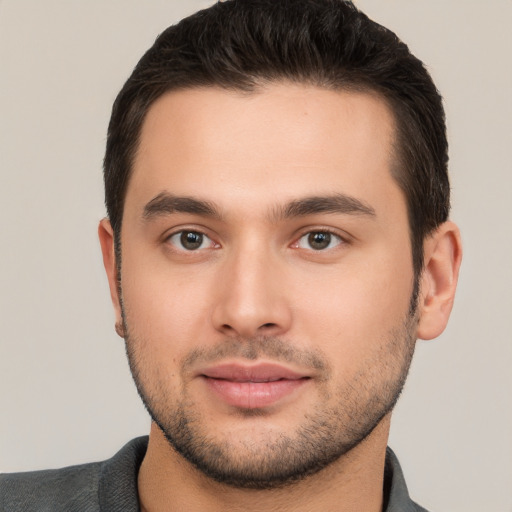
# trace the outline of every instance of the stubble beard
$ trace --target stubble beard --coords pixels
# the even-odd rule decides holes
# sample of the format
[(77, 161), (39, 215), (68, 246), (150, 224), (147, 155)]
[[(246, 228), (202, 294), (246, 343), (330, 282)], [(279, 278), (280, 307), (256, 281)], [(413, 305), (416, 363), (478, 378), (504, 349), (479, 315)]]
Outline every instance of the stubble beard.
[[(279, 338), (229, 339), (216, 348), (192, 352), (183, 362), (182, 367), (195, 363), (198, 359), (213, 360), (226, 356), (240, 357), (252, 360), (262, 357), (269, 357), (275, 360), (304, 363), (322, 369), (326, 384), (319, 383), (319, 400), (314, 408), (306, 413), (302, 422), (293, 432), (280, 432), (268, 431), (258, 439), (234, 439), (228, 432), (221, 438), (212, 434), (204, 415), (185, 390), (168, 389), (163, 379), (147, 377), (157, 375), (137, 350), (148, 342), (131, 335), (125, 318), (126, 348), (130, 368), (139, 394), (152, 419), (163, 433), (173, 449), (207, 476), (218, 482), (237, 488), (264, 489), (280, 488), (294, 483), (320, 471), (339, 459), (368, 437), (385, 416), (392, 410), (400, 395), (408, 373), (414, 351), (416, 316), (409, 311), (402, 323), (377, 342), (380, 347), (352, 381), (340, 384), (336, 390), (327, 391), (329, 364), (324, 356), (315, 352), (301, 352)], [(238, 413), (250, 422), (250, 416), (264, 415), (265, 411), (241, 409)]]

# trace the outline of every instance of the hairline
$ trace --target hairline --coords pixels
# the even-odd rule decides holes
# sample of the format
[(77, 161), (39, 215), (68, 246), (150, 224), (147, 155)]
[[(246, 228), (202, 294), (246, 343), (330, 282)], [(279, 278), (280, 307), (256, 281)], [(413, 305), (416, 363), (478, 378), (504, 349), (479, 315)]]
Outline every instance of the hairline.
[[(224, 84), (217, 82), (198, 84), (189, 84), (171, 85), (167, 88), (162, 90), (152, 98), (146, 107), (140, 121), (128, 164), (121, 201), (121, 210), (115, 231), (121, 233), (123, 221), (125, 203), (128, 190), (134, 170), (134, 165), (140, 150), (142, 133), (146, 119), (150, 111), (158, 101), (166, 95), (184, 91), (218, 90), (238, 93), (246, 97), (264, 93), (267, 86), (280, 85), (292, 85), (305, 86), (327, 91), (365, 94), (383, 102), (390, 114), (392, 122), (392, 133), (390, 157), (390, 169), (391, 176), (400, 188), (406, 202), (408, 214), (410, 217), (409, 206), (406, 193), (399, 178), (405, 174), (403, 150), (400, 140), (401, 125), (396, 110), (396, 105), (386, 92), (379, 87), (362, 80), (359, 82), (352, 80), (339, 84), (328, 84), (306, 79), (294, 79), (285, 76), (272, 79), (262, 77), (254, 81), (252, 86), (248, 87), (241, 84)], [(411, 218), (409, 218), (409, 226), (412, 230)]]
[(366, 94), (375, 98), (385, 104), (392, 120), (392, 137), (390, 143), (390, 164), (389, 171), (392, 178), (398, 186), (406, 204), (411, 256), (413, 267), (413, 289), (410, 309), (411, 313), (418, 297), (420, 276), (423, 270), (423, 242), (431, 232), (423, 233), (421, 250), (417, 247), (412, 215), (412, 210), (409, 197), (400, 178), (406, 178), (405, 162), (403, 142), (400, 141), (404, 123), (399, 121), (397, 101), (385, 90), (364, 80), (358, 81), (348, 79), (345, 83), (329, 84), (315, 81), (311, 79), (294, 79), (285, 76), (272, 79), (263, 77), (253, 81), (251, 88), (240, 84), (224, 84), (217, 82), (198, 84), (190, 84), (170, 85), (164, 88), (149, 101), (141, 118), (126, 174), (126, 178), (121, 203), (121, 209), (117, 227), (114, 231), (114, 245), (119, 284), (120, 289), (121, 269), (121, 236), (127, 192), (130, 185), (135, 163), (140, 149), (142, 132), (149, 112), (158, 101), (166, 95), (182, 91), (215, 89), (234, 92), (249, 96), (263, 93), (266, 86), (279, 85), (291, 85), (308, 86), (329, 91)]

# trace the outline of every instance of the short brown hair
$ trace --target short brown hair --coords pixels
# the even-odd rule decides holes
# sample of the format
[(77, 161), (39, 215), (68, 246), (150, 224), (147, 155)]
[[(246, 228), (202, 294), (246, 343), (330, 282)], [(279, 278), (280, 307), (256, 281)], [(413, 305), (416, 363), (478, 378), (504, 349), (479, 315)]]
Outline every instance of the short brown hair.
[(375, 91), (388, 102), (394, 114), (397, 128), (396, 139), (396, 164), (392, 174), (405, 194), (408, 209), (414, 271), (417, 278), (423, 266), (423, 239), (448, 217), (450, 191), (447, 171), (448, 149), (442, 100), (426, 68), (391, 31), (372, 21), (349, 1), (337, 0), (227, 0), (200, 11), (164, 31), (140, 60), (115, 101), (109, 126), (104, 164), (105, 200), (108, 213), (119, 247), (124, 201), (144, 118), (154, 101), (168, 91), (186, 88), (215, 86), (233, 90), (254, 91), (263, 83), (282, 81), (305, 83), (335, 90)]

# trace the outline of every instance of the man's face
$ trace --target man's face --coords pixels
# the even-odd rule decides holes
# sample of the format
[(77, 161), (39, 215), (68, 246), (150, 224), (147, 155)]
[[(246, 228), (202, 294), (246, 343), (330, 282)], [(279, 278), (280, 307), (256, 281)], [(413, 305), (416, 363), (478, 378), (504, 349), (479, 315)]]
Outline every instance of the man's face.
[(386, 104), (375, 96), (278, 83), (251, 94), (205, 88), (168, 93), (152, 106), (143, 125), (140, 144), (126, 198), (121, 237), (122, 250), (121, 283), (127, 349), (136, 384), (152, 416), (174, 448), (212, 478), (237, 486), (266, 488), (292, 481), (325, 467), (356, 445), (385, 419), (402, 388), (414, 349), (416, 320), (408, 313), (414, 279), (405, 199), (391, 175), (394, 125)]

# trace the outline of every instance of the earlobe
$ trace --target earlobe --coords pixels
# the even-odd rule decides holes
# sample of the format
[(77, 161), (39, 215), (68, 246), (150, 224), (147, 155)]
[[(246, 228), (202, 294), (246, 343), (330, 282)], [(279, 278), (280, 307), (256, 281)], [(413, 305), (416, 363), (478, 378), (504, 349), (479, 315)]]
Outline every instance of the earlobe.
[(115, 325), (115, 330), (119, 336), (124, 337), (124, 331), (120, 302), (118, 280), (118, 268), (116, 263), (116, 259), (114, 239), (114, 233), (109, 220), (105, 218), (100, 221), (98, 228), (98, 233), (103, 259), (104, 267), (106, 272), (109, 285), (111, 298), (115, 313), (116, 318)]
[(462, 256), (462, 248), (459, 228), (452, 222), (448, 221), (439, 226), (437, 230), (424, 241), (424, 267), (420, 282), (420, 292), (418, 306), (419, 320), (417, 330), (417, 337), (421, 339), (432, 339), (440, 335), (445, 329), (452, 309)]

